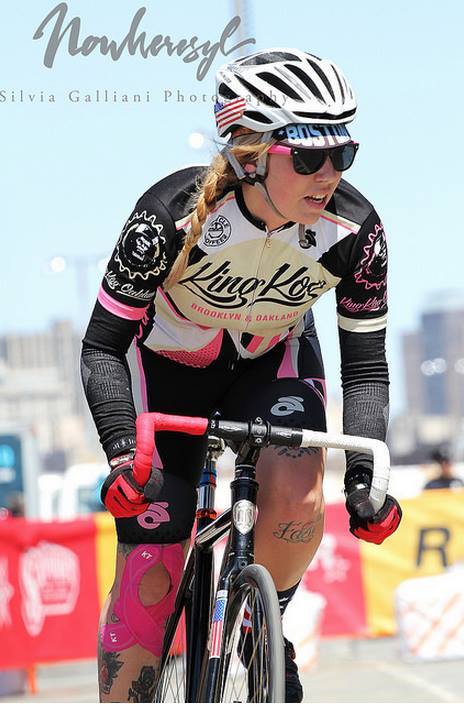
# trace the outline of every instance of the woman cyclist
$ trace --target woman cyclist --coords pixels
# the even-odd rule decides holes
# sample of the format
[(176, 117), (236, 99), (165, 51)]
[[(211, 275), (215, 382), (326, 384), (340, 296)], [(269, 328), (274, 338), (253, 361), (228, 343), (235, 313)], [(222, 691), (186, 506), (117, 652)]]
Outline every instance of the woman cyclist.
[[(99, 636), (99, 682), (102, 701), (148, 701), (153, 690), (166, 617), (171, 613), (195, 513), (196, 486), (205, 455), (205, 440), (166, 432), (157, 437), (150, 493), (135, 483), (131, 469), (135, 450), (135, 413), (126, 354), (134, 339), (144, 410), (206, 417), (217, 411), (230, 420), (247, 420), (259, 416), (273, 423), (325, 430), (325, 384), (321, 355), (310, 307), (326, 290), (336, 289), (344, 408), (344, 432), (385, 440), (388, 411), (388, 372), (385, 352), (387, 251), (382, 223), (370, 202), (340, 176), (352, 165), (358, 147), (346, 128), (357, 112), (354, 93), (339, 68), (331, 62), (295, 49), (268, 49), (230, 63), (218, 71), (215, 116), (219, 137), (228, 140), (209, 166), (185, 168), (168, 175), (142, 195), (125, 224), (109, 263), (83, 343), (82, 370), (85, 391), (111, 471), (101, 493), (105, 504), (116, 519), (118, 545), (115, 582), (102, 614)], [(259, 483), (256, 560), (270, 570), (284, 611), (322, 538), (324, 508), (322, 485), (325, 456), (322, 451), (270, 447), (262, 451), (257, 470)], [(367, 501), (372, 472), (371, 458), (357, 451), (348, 453), (345, 485), (351, 532), (359, 538), (379, 544), (398, 527), (402, 510), (391, 496), (373, 517)], [(301, 701), (303, 696), (291, 643), (286, 641), (286, 701)]]

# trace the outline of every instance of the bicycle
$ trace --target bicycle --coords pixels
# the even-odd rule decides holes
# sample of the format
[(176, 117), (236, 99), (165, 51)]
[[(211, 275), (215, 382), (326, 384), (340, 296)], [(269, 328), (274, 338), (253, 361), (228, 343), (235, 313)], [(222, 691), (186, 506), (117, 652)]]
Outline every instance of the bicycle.
[[(259, 418), (247, 423), (226, 421), (218, 418), (208, 419), (166, 415), (158, 413), (143, 413), (137, 419), (137, 451), (134, 463), (134, 476), (141, 485), (145, 483), (151, 471), (155, 431), (166, 430), (210, 437), (207, 458), (199, 486), (196, 533), (177, 594), (175, 608), (167, 623), (154, 701), (191, 702), (282, 702), (285, 689), (284, 646), (278, 598), (272, 578), (263, 566), (254, 564), (254, 533), (258, 484), (255, 477), (256, 464), (262, 448), (272, 444), (296, 447), (321, 447), (372, 452), (374, 460), (373, 478), (369, 498), (376, 512), (383, 505), (388, 486), (389, 470), (389, 453), (385, 444), (379, 440), (270, 425)], [(217, 517), (214, 505), (217, 472), (216, 463), (221, 451), (221, 441), (233, 442), (238, 449), (234, 479), (231, 483), (231, 508)], [(213, 546), (228, 533), (228, 539), (215, 590)]]

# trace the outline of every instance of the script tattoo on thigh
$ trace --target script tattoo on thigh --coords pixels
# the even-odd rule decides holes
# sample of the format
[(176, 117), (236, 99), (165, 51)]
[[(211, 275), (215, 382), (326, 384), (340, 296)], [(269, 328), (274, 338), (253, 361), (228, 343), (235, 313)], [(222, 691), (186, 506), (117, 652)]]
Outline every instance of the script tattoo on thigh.
[(310, 542), (313, 538), (316, 526), (320, 519), (318, 521), (312, 522), (292, 521), (279, 523), (276, 531), (273, 532), (273, 536), (277, 538), (293, 544)]
[(292, 458), (297, 459), (305, 455), (312, 455), (318, 453), (318, 448), (313, 447), (299, 448), (294, 448), (290, 447), (282, 446), (271, 445), (270, 447), (276, 451), (279, 456), (284, 456)]
[(129, 689), (128, 694), (128, 702), (147, 702), (154, 701), (154, 696), (156, 681), (156, 669), (151, 666), (143, 666), (140, 673), (138, 680), (132, 681), (132, 685)]
[(123, 665), (123, 661), (119, 659), (119, 653), (113, 652), (105, 652), (99, 643), (99, 685), (101, 693), (105, 694), (109, 694), (115, 679), (117, 679), (117, 674)]

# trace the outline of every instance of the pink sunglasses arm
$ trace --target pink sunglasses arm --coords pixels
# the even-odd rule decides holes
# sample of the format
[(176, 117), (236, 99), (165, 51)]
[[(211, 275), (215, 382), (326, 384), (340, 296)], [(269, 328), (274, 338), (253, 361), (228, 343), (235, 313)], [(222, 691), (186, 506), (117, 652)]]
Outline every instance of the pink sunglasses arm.
[(276, 144), (275, 143), (268, 151), (268, 153), (273, 154), (283, 154), (287, 155), (291, 154), (292, 148), (284, 145)]

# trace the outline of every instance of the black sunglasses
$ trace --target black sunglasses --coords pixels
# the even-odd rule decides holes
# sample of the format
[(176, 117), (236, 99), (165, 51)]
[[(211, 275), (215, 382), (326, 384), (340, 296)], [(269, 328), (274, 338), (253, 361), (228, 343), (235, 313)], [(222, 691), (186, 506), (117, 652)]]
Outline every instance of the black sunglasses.
[(333, 148), (319, 149), (300, 149), (278, 144), (274, 145), (270, 148), (269, 153), (286, 154), (291, 154), (295, 171), (300, 174), (307, 175), (315, 173), (322, 167), (328, 157), (329, 157), (336, 171), (344, 171), (350, 168), (354, 161), (359, 145), (358, 143), (352, 142), (351, 143)]

